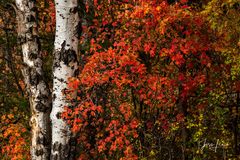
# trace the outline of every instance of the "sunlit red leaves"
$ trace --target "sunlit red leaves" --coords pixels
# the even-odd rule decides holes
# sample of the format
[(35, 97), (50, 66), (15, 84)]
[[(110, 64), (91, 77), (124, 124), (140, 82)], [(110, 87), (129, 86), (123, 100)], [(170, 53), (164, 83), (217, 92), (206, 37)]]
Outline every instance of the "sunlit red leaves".
[[(101, 113), (103, 113), (103, 110), (101, 106), (96, 106), (91, 102), (85, 102), (80, 105), (74, 109), (74, 112), (68, 111), (63, 114), (65, 118), (70, 119), (69, 123), (72, 125), (72, 130), (74, 133), (78, 132), (82, 129), (83, 133), (87, 132), (90, 126), (95, 127), (98, 132), (96, 136), (98, 147), (97, 145), (98, 150), (96, 150), (100, 153), (106, 152), (106, 151), (110, 154), (114, 154), (114, 152), (121, 150), (128, 150), (127, 147), (131, 147), (129, 137), (137, 138), (138, 134), (135, 130), (138, 125), (138, 121), (135, 119), (129, 119), (132, 117), (131, 112), (131, 108), (128, 104), (124, 104), (119, 107), (121, 113), (126, 119), (119, 118), (123, 116), (116, 114), (114, 110), (111, 109), (114, 114), (110, 114), (112, 118), (110, 121), (105, 119), (106, 117), (101, 118), (97, 116)], [(91, 149), (91, 145), (88, 141), (88, 135), (82, 133), (79, 139), (83, 145), (84, 144), (86, 148)], [(103, 125), (107, 125), (106, 126), (105, 130), (100, 130), (99, 127)], [(132, 154), (126, 152), (126, 157), (128, 157)], [(69, 112), (71, 113), (71, 117), (66, 116)], [(114, 119), (116, 115), (119, 119)], [(94, 155), (96, 151), (93, 150)], [(105, 113), (108, 109), (104, 111)], [(105, 133), (104, 135), (101, 133)]]
[[(82, 128), (86, 127), (89, 123), (93, 124), (93, 123), (97, 123), (101, 122), (100, 119), (98, 119), (98, 115), (103, 112), (103, 110), (101, 106), (97, 106), (95, 105), (90, 101), (85, 101), (73, 110), (69, 109), (71, 108), (66, 107), (64, 112), (61, 114), (62, 118), (66, 120), (72, 127), (72, 131), (75, 133), (79, 132), (81, 128)], [(92, 123), (88, 121), (89, 118), (91, 118), (93, 119)], [(99, 120), (99, 122), (97, 122), (95, 121)]]
[(129, 104), (125, 103), (124, 103), (120, 105), (119, 108), (120, 112), (124, 115), (125, 120), (127, 121), (131, 118), (132, 114), (132, 108)]
[(29, 148), (27, 141), (30, 139), (26, 136), (27, 129), (20, 123), (16, 123), (16, 120), (13, 114), (11, 112), (10, 114), (4, 115), (1, 117), (0, 126), (0, 136), (1, 144), (0, 144), (2, 155), (5, 155), (13, 160), (26, 159), (30, 159)]
[[(208, 37), (208, 29), (205, 25), (204, 20), (193, 12), (190, 12), (192, 8), (182, 5), (188, 1), (183, 1), (171, 6), (164, 1), (157, 1), (141, 1), (134, 2), (139, 5), (113, 3), (106, 1), (100, 4), (97, 0), (94, 3), (97, 10), (93, 21), (93, 25), (89, 27), (95, 31), (95, 35), (89, 30), (88, 36), (91, 37), (90, 44), (90, 49), (87, 51), (90, 55), (82, 71), (77, 80), (70, 81), (69, 86), (75, 90), (82, 86), (81, 94), (84, 95), (80, 99), (78, 107), (73, 110), (72, 116), (68, 117), (70, 123), (74, 132), (82, 132), (81, 137), (79, 139), (85, 147), (90, 149), (95, 147), (99, 150), (95, 150), (90, 151), (93, 155), (106, 153), (113, 155), (118, 152), (125, 154), (122, 159), (135, 158), (133, 145), (129, 145), (139, 138), (139, 130), (143, 113), (148, 117), (147, 129), (151, 131), (154, 127), (158, 127), (166, 133), (171, 129), (171, 123), (176, 124), (183, 121), (184, 117), (176, 107), (179, 99), (186, 99), (195, 94), (199, 90), (206, 87), (206, 78), (204, 68), (211, 65), (211, 60), (207, 52), (211, 43)], [(96, 144), (91, 144), (89, 132), (93, 132), (93, 127), (94, 129)], [(156, 116), (159, 122), (155, 122), (150, 115), (156, 115), (156, 110), (162, 111)], [(170, 109), (174, 109), (174, 113), (167, 115)], [(170, 116), (174, 116), (174, 123), (169, 120)], [(100, 87), (101, 92), (97, 92)]]
[(171, 57), (173, 62), (179, 66), (181, 66), (184, 62), (185, 64), (185, 60), (182, 54), (181, 53), (177, 53)]
[(127, 121), (125, 122), (116, 120), (112, 120), (109, 124), (108, 128), (107, 129), (109, 132), (109, 136), (99, 141), (99, 148), (98, 146), (99, 152), (101, 152), (107, 149), (107, 147), (105, 147), (110, 145), (109, 152), (111, 154), (115, 153), (113, 152), (119, 150), (124, 150), (125, 155), (124, 156), (124, 157), (128, 157), (132, 155), (132, 151), (131, 153), (128, 153), (127, 150), (129, 150), (129, 146), (131, 149), (132, 147), (128, 138), (129, 136), (135, 138), (139, 137), (138, 136), (138, 134), (135, 129), (137, 128), (138, 124), (137, 120), (134, 119), (129, 122)]
[(76, 90), (77, 90), (80, 84), (80, 83), (79, 79), (71, 78), (70, 77), (68, 84), (69, 89)]

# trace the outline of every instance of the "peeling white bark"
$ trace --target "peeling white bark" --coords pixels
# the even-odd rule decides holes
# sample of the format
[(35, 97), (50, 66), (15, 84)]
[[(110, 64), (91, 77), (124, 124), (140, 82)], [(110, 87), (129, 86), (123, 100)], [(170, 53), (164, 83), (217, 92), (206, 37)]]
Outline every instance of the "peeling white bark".
[(79, 41), (79, 31), (80, 25), (78, 11), (78, 5), (77, 0), (66, 0), (68, 1), (60, 0), (55, 0), (56, 16), (56, 31), (54, 47), (54, 52), (53, 75), (53, 106), (52, 111), (50, 116), (52, 123), (52, 146), (51, 155), (52, 159), (61, 160), (70, 159), (70, 139), (71, 133), (69, 128), (67, 124), (62, 120), (60, 116), (63, 111), (65, 106), (69, 106), (70, 104), (64, 95), (64, 91), (67, 87), (68, 78), (75, 76), (77, 69), (77, 57)]
[(23, 58), (23, 63), (24, 65), (22, 71), (24, 79), (28, 93), (31, 110), (31, 116), (30, 123), (32, 131), (31, 148), (31, 159), (36, 160), (49, 160), (50, 156), (50, 120), (49, 116), (51, 108), (51, 98), (49, 89), (47, 85), (44, 81), (44, 77), (42, 67), (42, 59), (39, 50), (39, 42), (37, 28), (36, 19), (36, 15), (35, 0), (16, 0), (16, 6), (18, 29), (18, 37), (22, 48)]

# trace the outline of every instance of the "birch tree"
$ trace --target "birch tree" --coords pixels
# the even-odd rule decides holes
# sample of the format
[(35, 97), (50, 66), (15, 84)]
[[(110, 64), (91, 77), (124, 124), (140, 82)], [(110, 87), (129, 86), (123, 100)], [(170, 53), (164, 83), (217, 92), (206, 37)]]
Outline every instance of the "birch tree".
[(51, 98), (49, 89), (47, 85), (44, 80), (44, 76), (42, 66), (42, 58), (39, 49), (39, 40), (37, 28), (36, 17), (36, 8), (34, 0), (16, 0), (16, 8), (18, 28), (18, 36), (22, 51), (23, 57), (23, 67), (22, 71), (27, 90), (28, 93), (32, 116), (31, 117), (30, 124), (32, 129), (31, 152), (31, 156), (33, 160), (42, 160), (49, 159), (50, 155), (50, 126), (50, 120), (49, 116), (51, 108)]
[(67, 88), (67, 82), (69, 78), (75, 76), (78, 67), (77, 58), (79, 38), (79, 30), (81, 26), (80, 24), (78, 12), (78, 5), (77, 0), (69, 0), (65, 1), (61, 0), (55, 0), (56, 18), (56, 31), (54, 47), (53, 77), (53, 103), (51, 115), (50, 115), (52, 123), (52, 148), (51, 153), (52, 159), (57, 160), (66, 159), (70, 159), (70, 150), (71, 152), (70, 144), (70, 140), (71, 134), (69, 126), (62, 120), (60, 115), (63, 111), (65, 106), (69, 106), (70, 104), (66, 98), (64, 92)]

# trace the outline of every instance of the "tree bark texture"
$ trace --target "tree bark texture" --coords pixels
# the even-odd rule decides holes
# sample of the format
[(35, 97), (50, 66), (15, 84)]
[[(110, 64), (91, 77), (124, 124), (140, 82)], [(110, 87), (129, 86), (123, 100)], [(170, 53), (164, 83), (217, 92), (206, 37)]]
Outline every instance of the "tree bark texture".
[(79, 19), (78, 10), (78, 0), (55, 0), (56, 18), (56, 31), (54, 47), (53, 77), (53, 106), (52, 111), (50, 116), (52, 123), (52, 140), (51, 159), (56, 160), (62, 160), (71, 159), (71, 147), (70, 143), (71, 132), (69, 127), (61, 118), (61, 114), (63, 111), (65, 106), (69, 106), (70, 104), (63, 92), (67, 90), (67, 82), (69, 78), (75, 76), (78, 70), (77, 53), (78, 53), (79, 37), (81, 26)]
[(49, 159), (50, 155), (50, 141), (51, 137), (50, 130), (50, 118), (49, 116), (51, 108), (51, 100), (50, 91), (47, 85), (44, 80), (44, 76), (42, 66), (42, 56), (40, 55), (39, 46), (40, 46), (37, 29), (36, 16), (36, 11), (35, 0), (16, 0), (16, 6), (18, 29), (18, 35), (19, 41), (21, 45), (23, 57), (23, 67), (22, 71), (24, 79), (28, 93), (32, 116), (31, 117), (30, 123), (32, 131), (31, 154), (31, 158), (34, 160), (45, 160)]

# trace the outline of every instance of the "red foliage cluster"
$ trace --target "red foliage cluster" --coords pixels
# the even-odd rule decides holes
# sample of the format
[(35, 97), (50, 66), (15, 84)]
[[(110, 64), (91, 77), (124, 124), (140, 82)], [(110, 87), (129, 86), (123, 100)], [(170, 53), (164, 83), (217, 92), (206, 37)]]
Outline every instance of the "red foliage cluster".
[[(79, 139), (80, 144), (87, 148), (86, 152), (92, 157), (101, 156), (106, 159), (110, 158), (113, 154), (126, 159), (137, 159), (137, 142), (144, 143), (139, 134), (143, 134), (143, 130), (151, 131), (157, 128), (167, 133), (169, 127), (169, 123), (180, 122), (184, 121), (184, 112), (177, 106), (182, 102), (186, 101), (190, 96), (202, 96), (207, 94), (209, 90), (207, 76), (207, 71), (211, 64), (211, 59), (207, 53), (211, 48), (211, 35), (207, 26), (203, 18), (192, 12), (190, 7), (186, 6), (183, 2), (171, 5), (164, 1), (109, 1), (96, 5), (95, 19), (93, 19), (93, 25), (88, 27), (88, 31), (89, 37), (93, 37), (90, 42), (91, 47), (89, 51), (90, 57), (86, 59), (86, 63), (78, 79), (70, 81), (69, 86), (74, 90), (79, 90), (78, 103), (80, 103), (77, 108), (67, 111), (63, 116), (72, 126), (72, 130), (76, 133), (80, 133)], [(167, 114), (172, 110), (171, 115)], [(169, 116), (174, 118), (169, 119)]]
[(28, 138), (27, 137), (27, 131), (23, 124), (22, 124), (19, 122), (17, 122), (16, 118), (13, 113), (12, 113), (5, 115), (1, 116), (0, 121), (1, 119), (0, 126), (0, 138), (1, 142), (0, 146), (2, 155), (3, 155), (3, 159), (7, 157), (7, 158), (11, 158), (13, 160), (26, 159), (30, 159), (29, 147), (27, 141), (30, 139)]

